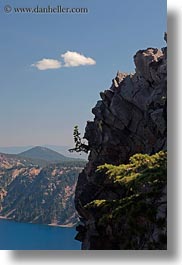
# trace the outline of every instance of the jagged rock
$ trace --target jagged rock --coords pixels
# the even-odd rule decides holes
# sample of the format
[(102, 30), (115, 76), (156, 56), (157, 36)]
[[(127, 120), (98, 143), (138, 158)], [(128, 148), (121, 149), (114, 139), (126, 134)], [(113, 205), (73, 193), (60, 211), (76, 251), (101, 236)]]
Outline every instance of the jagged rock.
[[(91, 218), (93, 223), (94, 217), (87, 215), (83, 216), (84, 209), (84, 205), (99, 198), (111, 200), (122, 193), (110, 186), (107, 192), (103, 189), (105, 178), (97, 175), (97, 166), (107, 163), (117, 165), (128, 162), (130, 157), (136, 153), (153, 154), (162, 150), (166, 150), (167, 142), (167, 137), (166, 133), (167, 129), (166, 121), (167, 109), (166, 105), (167, 99), (167, 47), (161, 49), (153, 48), (138, 51), (134, 57), (134, 61), (136, 66), (136, 72), (133, 74), (118, 73), (114, 79), (110, 89), (106, 90), (100, 94), (102, 100), (98, 101), (92, 111), (95, 116), (94, 121), (87, 123), (84, 137), (88, 140), (90, 150), (89, 161), (82, 173), (79, 176), (76, 189), (75, 202), (76, 207), (80, 215), (84, 218), (86, 230), (85, 234), (82, 238), (82, 249), (93, 249), (99, 247), (101, 241), (103, 249), (109, 249), (110, 245), (108, 242), (103, 243), (103, 239), (97, 238), (97, 243), (94, 239), (93, 231), (88, 224)], [(107, 234), (112, 235), (110, 227), (106, 227)]]
[(164, 39), (166, 42), (167, 44), (167, 33), (165, 31), (164, 35)]
[(123, 73), (118, 71), (116, 76), (112, 81), (112, 85), (110, 89), (113, 90), (117, 89), (118, 88), (120, 84), (124, 79), (127, 75), (127, 73)]
[(156, 125), (158, 129), (161, 133), (163, 135), (166, 128), (165, 125), (165, 121), (163, 117), (163, 109), (159, 109), (155, 110), (155, 111), (151, 113), (151, 117), (153, 121)]
[(139, 76), (143, 77), (150, 83), (156, 82), (156, 83), (160, 82), (160, 79), (158, 78), (158, 74), (157, 71), (155, 73), (155, 65), (157, 69), (157, 67), (159, 62), (160, 62), (162, 54), (162, 51), (158, 49), (148, 48), (150, 49), (142, 50), (138, 51), (134, 57), (134, 61), (136, 66), (136, 74)]

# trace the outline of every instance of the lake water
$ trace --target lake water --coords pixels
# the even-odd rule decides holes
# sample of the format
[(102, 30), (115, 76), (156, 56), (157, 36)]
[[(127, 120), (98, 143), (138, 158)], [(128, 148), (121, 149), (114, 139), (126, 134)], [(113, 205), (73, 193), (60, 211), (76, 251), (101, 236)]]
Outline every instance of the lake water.
[(55, 227), (43, 225), (36, 224), (20, 223), (8, 220), (0, 219), (0, 250), (81, 250), (81, 245), (79, 241), (73, 240), (76, 234), (76, 230), (73, 228), (69, 228)]

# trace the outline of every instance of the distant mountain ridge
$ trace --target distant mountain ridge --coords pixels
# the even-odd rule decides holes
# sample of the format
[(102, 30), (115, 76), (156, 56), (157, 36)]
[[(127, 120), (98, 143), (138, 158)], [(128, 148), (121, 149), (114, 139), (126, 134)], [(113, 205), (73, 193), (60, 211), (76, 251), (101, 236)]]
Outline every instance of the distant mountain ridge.
[(20, 153), (18, 156), (25, 157), (33, 159), (39, 159), (52, 162), (53, 161), (68, 161), (73, 160), (73, 158), (67, 157), (57, 152), (45, 147), (37, 146), (25, 151)]
[[(76, 153), (71, 153), (68, 151), (72, 146), (53, 145), (50, 144), (43, 144), (45, 145), (41, 145), (41, 147), (45, 147), (57, 152), (67, 157), (74, 158), (85, 159), (87, 160), (88, 155), (84, 153), (80, 154)], [(9, 154), (14, 154), (16, 155), (29, 150), (30, 149), (37, 146), (31, 145), (28, 145), (24, 146), (3, 146), (5, 147), (0, 146), (0, 153)]]

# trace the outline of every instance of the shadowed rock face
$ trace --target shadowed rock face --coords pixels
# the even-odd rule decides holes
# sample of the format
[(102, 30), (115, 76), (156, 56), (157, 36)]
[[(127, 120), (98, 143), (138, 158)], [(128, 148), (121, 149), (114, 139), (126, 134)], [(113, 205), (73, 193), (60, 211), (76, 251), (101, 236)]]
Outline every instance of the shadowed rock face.
[[(150, 48), (138, 51), (134, 57), (136, 68), (134, 74), (118, 73), (115, 79), (113, 79), (111, 88), (100, 93), (101, 98), (91, 112), (95, 115), (94, 121), (87, 122), (84, 138), (88, 140), (90, 150), (89, 161), (82, 173), (79, 176), (76, 191), (75, 204), (84, 224), (81, 230), (85, 232), (79, 238), (83, 243), (83, 249), (91, 249), (90, 244), (91, 239), (96, 238), (95, 243), (99, 244), (99, 238), (97, 229), (95, 227), (95, 221), (94, 216), (89, 214), (89, 211), (85, 211), (84, 205), (96, 199), (108, 199), (112, 200), (118, 198), (118, 193), (110, 187), (107, 192), (103, 188), (104, 176), (98, 178), (96, 171), (97, 166), (106, 163), (117, 165), (128, 162), (129, 158), (136, 153), (153, 154), (167, 148), (167, 127), (166, 123), (167, 119), (166, 107), (167, 101), (167, 49), (166, 47), (161, 50), (154, 48)], [(119, 190), (120, 197), (122, 192)]]

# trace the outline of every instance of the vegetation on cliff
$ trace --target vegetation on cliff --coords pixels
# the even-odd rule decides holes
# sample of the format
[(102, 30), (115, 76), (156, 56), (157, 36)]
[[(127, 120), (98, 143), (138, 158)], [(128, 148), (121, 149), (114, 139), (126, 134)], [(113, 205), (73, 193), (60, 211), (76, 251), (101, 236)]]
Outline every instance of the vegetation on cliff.
[[(95, 217), (95, 223), (99, 238), (102, 238), (103, 242), (109, 238), (108, 245), (108, 248), (115, 249), (166, 249), (167, 242), (166, 211), (166, 196), (167, 174), (167, 153), (162, 151), (151, 156), (144, 154), (137, 154), (131, 157), (129, 163), (117, 166), (106, 164), (98, 167), (97, 171), (101, 174), (105, 174), (104, 188), (107, 189), (109, 185), (111, 190), (115, 189), (116, 190), (120, 189), (120, 198), (112, 200), (105, 199), (95, 200), (85, 205), (85, 209), (92, 215)], [(97, 247), (102, 249), (102, 244)], [(104, 244), (105, 248), (107, 244)]]
[(79, 129), (77, 125), (75, 126), (74, 127), (73, 134), (74, 144), (75, 144), (74, 148), (69, 149), (69, 152), (76, 152), (80, 153), (83, 152), (88, 153), (89, 149), (89, 146), (85, 144), (84, 140), (82, 140), (84, 139), (80, 137), (81, 133), (80, 134)]
[(150, 47), (139, 51), (134, 55), (135, 73), (129, 73), (117, 72), (110, 88), (100, 93), (100, 97), (92, 111), (94, 115), (93, 121), (88, 121), (83, 138), (88, 141), (89, 151), (88, 163), (79, 175), (75, 195), (75, 205), (78, 212), (81, 217), (82, 225), (77, 228), (79, 233), (76, 238), (82, 242), (82, 249), (166, 249), (166, 224), (167, 220), (166, 213), (166, 163), (167, 137), (167, 46), (160, 49)]

